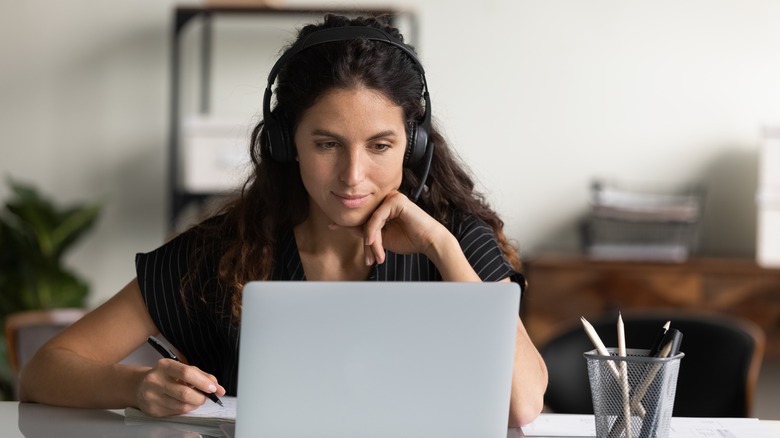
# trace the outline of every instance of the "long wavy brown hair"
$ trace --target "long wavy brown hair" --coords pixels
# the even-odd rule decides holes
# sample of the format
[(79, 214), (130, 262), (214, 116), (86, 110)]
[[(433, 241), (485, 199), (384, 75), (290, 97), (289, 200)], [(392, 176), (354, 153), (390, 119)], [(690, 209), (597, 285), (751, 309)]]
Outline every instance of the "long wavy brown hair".
[[(242, 288), (248, 281), (269, 279), (275, 269), (277, 240), (285, 232), (302, 223), (308, 216), (308, 195), (303, 185), (298, 162), (280, 163), (271, 159), (262, 121), (252, 130), (250, 152), (253, 171), (239, 194), (222, 208), (216, 220), (207, 220), (195, 226), (196, 243), (192, 255), (196, 267), (217, 254), (218, 288), (212, 284), (199, 293), (201, 302), (222, 302), (228, 296), (232, 320), (240, 321)], [(275, 92), (276, 102), (273, 114), (288, 121), (291, 139), (304, 111), (312, 106), (318, 98), (331, 89), (363, 87), (379, 91), (402, 108), (408, 124), (424, 115), (422, 75), (414, 61), (400, 49), (384, 42), (358, 38), (353, 40), (319, 44), (306, 49), (290, 59), (279, 71)], [(464, 165), (451, 150), (434, 123), (428, 137), (435, 147), (426, 188), (417, 204), (434, 218), (445, 224), (467, 215), (474, 216), (486, 222), (493, 230), (506, 259), (518, 272), (521, 268), (518, 250), (507, 240), (503, 230), (503, 222), (478, 192)], [(403, 41), (402, 35), (383, 18), (349, 18), (327, 14), (321, 24), (304, 26), (299, 32), (297, 41), (320, 29), (341, 26), (370, 26), (379, 28)], [(413, 169), (405, 169), (400, 191), (408, 195), (418, 186), (419, 180)], [(198, 284), (191, 269), (182, 291), (190, 284)]]

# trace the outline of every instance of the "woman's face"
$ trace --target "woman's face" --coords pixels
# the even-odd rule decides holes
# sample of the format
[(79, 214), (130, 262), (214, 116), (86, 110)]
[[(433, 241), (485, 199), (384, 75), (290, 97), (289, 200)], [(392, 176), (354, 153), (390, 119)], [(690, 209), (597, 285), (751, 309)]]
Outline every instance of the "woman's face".
[(352, 89), (335, 88), (325, 93), (302, 116), (294, 136), (303, 183), (309, 195), (310, 209), (310, 218), (327, 224), (334, 223), (344, 226), (357, 226), (363, 224), (388, 194), (401, 186), (403, 161), (407, 142), (402, 108), (394, 104), (381, 93), (370, 89), (360, 87)]

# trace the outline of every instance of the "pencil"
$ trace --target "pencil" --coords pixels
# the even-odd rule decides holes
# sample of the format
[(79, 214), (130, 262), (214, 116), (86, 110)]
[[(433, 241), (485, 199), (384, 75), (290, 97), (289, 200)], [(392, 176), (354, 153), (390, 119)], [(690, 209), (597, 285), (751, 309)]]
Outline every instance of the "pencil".
[[(628, 379), (627, 361), (620, 361), (620, 379), (622, 390), (624, 414), (624, 424), (627, 438), (631, 438), (631, 418), (630, 395), (630, 391)], [(626, 357), (625, 330), (621, 312), (618, 316), (617, 333), (618, 331), (618, 353), (620, 357)]]
[[(605, 356), (612, 356), (605, 346), (592, 325), (583, 317), (581, 317), (581, 322), (586, 333), (600, 355)], [(640, 417), (644, 417), (646, 411), (640, 400), (640, 401), (636, 401), (632, 400), (631, 407)], [(620, 377), (619, 371), (615, 365), (614, 361), (608, 361), (607, 363), (614, 378), (619, 381)]]

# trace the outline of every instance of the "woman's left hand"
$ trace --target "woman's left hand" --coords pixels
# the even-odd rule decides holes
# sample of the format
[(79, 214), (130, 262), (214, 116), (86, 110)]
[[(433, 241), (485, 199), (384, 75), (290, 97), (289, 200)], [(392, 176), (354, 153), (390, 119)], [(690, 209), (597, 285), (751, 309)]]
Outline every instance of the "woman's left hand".
[[(376, 262), (383, 263), (385, 258), (385, 249), (400, 254), (422, 253), (428, 255), (435, 243), (441, 239), (455, 238), (446, 228), (400, 192), (396, 191), (389, 194), (361, 227), (350, 228), (351, 231), (361, 236), (366, 246), (366, 263), (370, 265)], [(334, 224), (333, 228), (339, 227)]]

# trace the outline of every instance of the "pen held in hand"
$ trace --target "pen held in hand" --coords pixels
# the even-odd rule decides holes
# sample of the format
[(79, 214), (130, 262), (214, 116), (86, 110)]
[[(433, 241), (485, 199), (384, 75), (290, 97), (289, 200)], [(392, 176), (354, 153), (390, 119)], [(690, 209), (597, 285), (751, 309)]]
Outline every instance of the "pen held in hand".
[[(181, 362), (178, 357), (158, 340), (154, 336), (149, 336), (147, 341), (162, 357), (174, 360), (178, 362)], [(223, 402), (213, 393), (208, 393), (199, 389), (195, 388), (202, 393), (212, 401), (223, 407)]]

